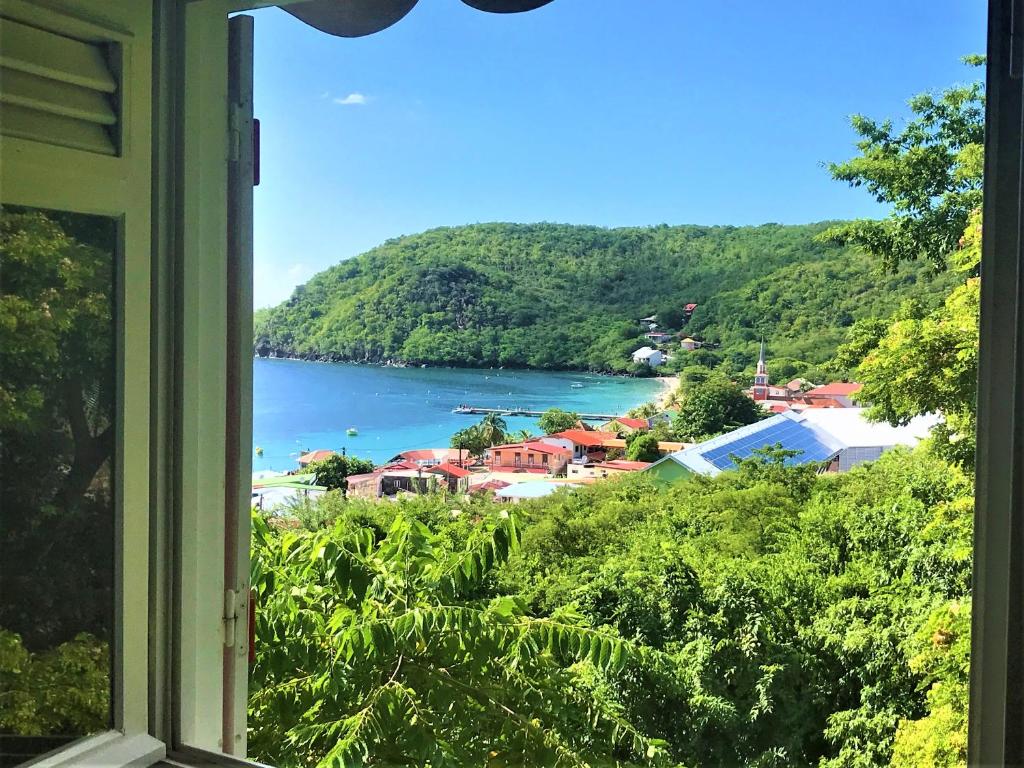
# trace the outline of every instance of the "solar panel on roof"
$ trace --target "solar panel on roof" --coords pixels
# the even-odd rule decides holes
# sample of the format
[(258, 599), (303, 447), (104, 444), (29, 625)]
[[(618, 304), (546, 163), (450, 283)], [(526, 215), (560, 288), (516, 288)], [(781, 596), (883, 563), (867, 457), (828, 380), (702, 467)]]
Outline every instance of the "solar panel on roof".
[(786, 450), (801, 451), (798, 455), (788, 458), (785, 463), (791, 465), (824, 460), (833, 455), (834, 451), (817, 439), (812, 431), (788, 419), (751, 433), (739, 436), (735, 439), (701, 452), (702, 456), (715, 467), (723, 470), (735, 466), (731, 456), (734, 455), (741, 459), (749, 458), (756, 450), (779, 444)]

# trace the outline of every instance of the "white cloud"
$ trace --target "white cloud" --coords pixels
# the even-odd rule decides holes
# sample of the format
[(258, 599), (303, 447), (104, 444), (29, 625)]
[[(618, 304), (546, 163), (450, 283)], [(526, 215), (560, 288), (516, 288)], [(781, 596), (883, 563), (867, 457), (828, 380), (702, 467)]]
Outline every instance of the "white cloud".
[(367, 100), (366, 96), (364, 94), (357, 92), (353, 92), (342, 98), (340, 97), (333, 100), (335, 104), (344, 105), (362, 105), (366, 104)]

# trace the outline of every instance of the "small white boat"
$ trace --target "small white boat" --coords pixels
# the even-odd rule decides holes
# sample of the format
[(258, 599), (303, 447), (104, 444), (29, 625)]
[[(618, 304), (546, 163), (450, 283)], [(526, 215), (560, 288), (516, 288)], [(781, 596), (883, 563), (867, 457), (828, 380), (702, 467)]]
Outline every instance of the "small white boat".
[(570, 385), (571, 388), (576, 389), (584, 388), (584, 384), (579, 382), (572, 382)]
[(346, 434), (349, 436), (356, 436), (358, 435), (358, 431), (355, 427), (351, 427), (346, 430)]

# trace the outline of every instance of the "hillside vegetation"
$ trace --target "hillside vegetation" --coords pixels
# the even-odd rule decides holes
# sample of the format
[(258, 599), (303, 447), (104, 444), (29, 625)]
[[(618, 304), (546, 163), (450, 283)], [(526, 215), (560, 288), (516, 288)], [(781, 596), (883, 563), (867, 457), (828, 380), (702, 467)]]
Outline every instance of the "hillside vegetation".
[(755, 361), (757, 340), (763, 335), (770, 340), (773, 358), (788, 357), (813, 366), (829, 359), (855, 319), (887, 315), (901, 298), (915, 298), (934, 306), (949, 286), (922, 263), (904, 265), (893, 274), (883, 274), (876, 260), (854, 248), (825, 243), (817, 238), (829, 224), (744, 227), (667, 226), (613, 229), (572, 225), (491, 223), (433, 230), (393, 240), (316, 275), (283, 304), (256, 314), (256, 350), (258, 354), (341, 361), (406, 362), (414, 364), (562, 368), (625, 372), (631, 369), (630, 353), (645, 342), (638, 319), (652, 313), (678, 316), (685, 303), (699, 303), (686, 331), (721, 344), (720, 356), (738, 370)]

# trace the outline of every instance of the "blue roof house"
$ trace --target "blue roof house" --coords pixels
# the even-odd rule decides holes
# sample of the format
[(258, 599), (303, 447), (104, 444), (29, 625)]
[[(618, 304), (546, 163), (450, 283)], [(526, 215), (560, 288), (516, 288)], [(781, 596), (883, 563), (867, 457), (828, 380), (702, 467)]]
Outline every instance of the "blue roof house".
[(913, 445), (927, 435), (928, 430), (937, 420), (933, 417), (920, 417), (903, 428), (866, 421), (862, 409), (843, 409), (842, 414), (809, 411), (803, 412), (788, 411), (668, 455), (644, 471), (654, 475), (656, 482), (669, 483), (697, 474), (713, 476), (736, 465), (731, 457), (748, 458), (757, 450), (777, 445), (800, 453), (786, 460), (790, 465), (837, 460), (836, 470), (846, 471), (862, 461), (876, 459), (886, 450), (897, 445)]

